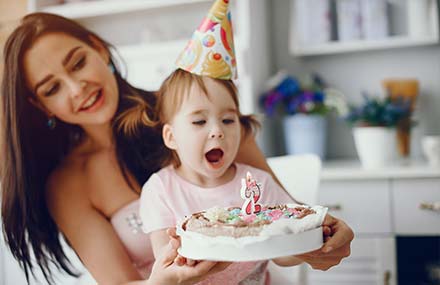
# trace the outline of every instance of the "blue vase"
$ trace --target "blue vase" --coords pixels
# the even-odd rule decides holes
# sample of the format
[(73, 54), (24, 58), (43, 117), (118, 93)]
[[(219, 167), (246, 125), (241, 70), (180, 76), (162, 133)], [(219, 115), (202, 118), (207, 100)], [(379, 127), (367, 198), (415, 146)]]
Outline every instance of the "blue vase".
[(283, 121), (283, 127), (287, 154), (301, 154), (310, 153), (318, 155), (322, 160), (325, 159), (326, 151), (326, 142), (327, 122), (325, 116), (319, 115), (296, 114), (296, 115), (285, 117)]

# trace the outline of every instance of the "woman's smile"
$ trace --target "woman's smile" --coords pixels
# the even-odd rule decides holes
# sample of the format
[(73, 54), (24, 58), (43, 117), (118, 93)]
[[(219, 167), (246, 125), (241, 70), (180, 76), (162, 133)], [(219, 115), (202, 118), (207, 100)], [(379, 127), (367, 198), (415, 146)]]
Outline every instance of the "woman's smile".
[(78, 108), (78, 112), (93, 112), (100, 108), (103, 104), (105, 98), (101, 88), (100, 90), (99, 90), (95, 92), (81, 104), (79, 110)]

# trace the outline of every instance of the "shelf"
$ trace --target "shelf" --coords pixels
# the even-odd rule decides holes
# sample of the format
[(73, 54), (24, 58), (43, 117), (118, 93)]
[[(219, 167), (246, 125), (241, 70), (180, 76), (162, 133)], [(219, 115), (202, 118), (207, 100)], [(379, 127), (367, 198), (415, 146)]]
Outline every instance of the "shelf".
[[(423, 31), (415, 29), (411, 30), (409, 26), (411, 21), (414, 22), (417, 15), (410, 17), (409, 12), (408, 0), (388, 1), (387, 33), (391, 35), (382, 39), (383, 35), (379, 35), (377, 39), (366, 39), (361, 36), (361, 39), (355, 39), (346, 41), (338, 40), (328, 41), (329, 37), (333, 39), (337, 39), (338, 27), (337, 22), (338, 18), (337, 14), (338, 10), (323, 6), (321, 9), (317, 9), (316, 16), (324, 19), (328, 18), (326, 11), (331, 11), (331, 20), (322, 22), (319, 26), (310, 26), (303, 23), (312, 17), (302, 18), (305, 13), (316, 13), (308, 7), (303, 5), (305, 0), (291, 0), (290, 12), (289, 51), (293, 56), (310, 56), (353, 52), (417, 46), (432, 45), (439, 43), (439, 25), (438, 4), (437, 0), (429, 0), (428, 5), (429, 5), (427, 14), (424, 20)], [(322, 43), (312, 43), (309, 38), (305, 37), (311, 30), (326, 31), (321, 37)], [(299, 9), (305, 9), (299, 15)], [(321, 38), (318, 32), (318, 40)]]
[(39, 11), (52, 13), (73, 19), (78, 19), (109, 15), (121, 13), (132, 12), (143, 10), (154, 9), (172, 6), (197, 3), (210, 2), (210, 0), (127, 0), (123, 1), (109, 0), (97, 0), (93, 1), (87, 1), (40, 7), (36, 9)]
[(306, 56), (330, 54), (335, 54), (339, 53), (361, 51), (385, 49), (403, 47), (430, 45), (439, 43), (439, 39), (437, 37), (415, 38), (411, 38), (407, 36), (396, 36), (381, 40), (364, 40), (341, 42), (332, 42), (316, 45), (296, 47), (292, 47), (291, 51), (294, 55), (301, 56)]

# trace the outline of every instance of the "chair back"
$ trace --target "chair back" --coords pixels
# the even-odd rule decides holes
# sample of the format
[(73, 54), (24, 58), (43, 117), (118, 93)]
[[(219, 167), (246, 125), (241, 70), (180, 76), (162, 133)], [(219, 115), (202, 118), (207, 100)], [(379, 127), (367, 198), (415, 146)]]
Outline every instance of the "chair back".
[[(317, 204), (318, 198), (318, 191), (320, 179), (321, 165), (321, 161), (318, 156), (310, 154), (292, 155), (277, 157), (271, 157), (267, 159), (269, 165), (283, 186), (293, 198), (299, 202), (311, 205)], [(297, 285), (304, 285), (308, 284), (306, 276), (308, 268), (303, 263), (299, 266), (289, 267), (281, 267), (276, 265), (271, 261), (267, 267), (270, 272), (271, 284), (276, 285), (282, 285), (286, 284)]]
[(318, 156), (311, 154), (304, 154), (302, 155), (291, 155), (276, 157), (271, 157), (267, 159), (269, 165), (283, 186), (294, 199), (302, 203), (313, 205), (317, 203), (318, 199), (318, 191), (320, 179), (321, 166), (322, 166), (320, 158)]

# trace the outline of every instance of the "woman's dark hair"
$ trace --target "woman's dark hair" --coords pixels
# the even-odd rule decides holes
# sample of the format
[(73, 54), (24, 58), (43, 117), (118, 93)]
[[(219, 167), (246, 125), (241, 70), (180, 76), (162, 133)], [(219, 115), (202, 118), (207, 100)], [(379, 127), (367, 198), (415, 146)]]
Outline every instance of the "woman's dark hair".
[[(2, 216), (4, 237), (13, 255), (18, 261), (23, 269), (29, 282), (30, 274), (35, 274), (35, 265), (39, 266), (48, 283), (53, 283), (50, 268), (51, 263), (73, 276), (77, 276), (62, 248), (59, 229), (49, 213), (45, 198), (45, 190), (48, 177), (71, 149), (81, 140), (83, 133), (79, 127), (58, 121), (54, 130), (47, 128), (47, 116), (29, 103), (28, 97), (36, 96), (27, 88), (24, 73), (23, 56), (38, 38), (49, 33), (60, 32), (73, 37), (93, 47), (93, 40), (99, 40), (106, 48), (110, 57), (110, 63), (114, 68), (120, 96), (119, 105), (113, 120), (113, 127), (118, 163), (125, 178), (129, 184), (128, 173), (134, 176), (141, 186), (160, 166), (160, 161), (164, 148), (160, 133), (153, 127), (154, 111), (156, 100), (153, 93), (134, 88), (121, 75), (110, 52), (111, 46), (97, 35), (71, 20), (47, 13), (33, 13), (24, 17), (21, 23), (8, 38), (4, 48), (4, 71), (0, 94), (1, 98), (1, 134), (0, 138), (1, 156), (0, 173), (2, 197)], [(136, 130), (136, 136), (128, 135), (121, 122), (126, 126), (134, 115), (143, 121), (143, 127)]]

